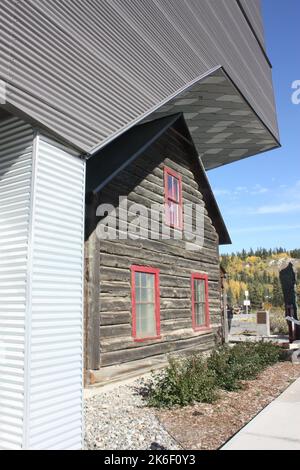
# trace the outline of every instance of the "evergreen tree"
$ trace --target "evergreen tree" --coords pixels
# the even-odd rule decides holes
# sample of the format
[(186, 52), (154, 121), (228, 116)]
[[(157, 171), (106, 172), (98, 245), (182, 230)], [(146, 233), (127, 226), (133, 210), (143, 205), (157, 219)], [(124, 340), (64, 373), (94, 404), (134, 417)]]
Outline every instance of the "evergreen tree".
[(249, 287), (249, 294), (252, 307), (256, 308), (260, 308), (264, 300), (264, 290), (263, 286), (260, 282), (256, 281), (254, 281)]
[(231, 289), (229, 288), (228, 287), (227, 294), (227, 302), (229, 306), (232, 306), (233, 304), (233, 294)]
[(290, 253), (290, 256), (295, 259), (300, 259), (300, 249), (294, 249), (296, 250), (292, 250)]
[(280, 283), (279, 279), (276, 275), (273, 280), (272, 289), (272, 302), (273, 306), (278, 307), (283, 305), (284, 303), (283, 294)]

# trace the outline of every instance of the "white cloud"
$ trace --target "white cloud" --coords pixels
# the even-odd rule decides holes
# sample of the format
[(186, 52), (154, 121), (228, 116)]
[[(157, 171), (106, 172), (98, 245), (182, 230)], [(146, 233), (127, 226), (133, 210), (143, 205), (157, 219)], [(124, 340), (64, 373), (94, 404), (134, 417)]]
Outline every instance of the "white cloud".
[(243, 194), (259, 195), (262, 194), (269, 192), (269, 189), (261, 186), (262, 185), (255, 185), (254, 187), (240, 186), (231, 189), (219, 188), (218, 188), (214, 190), (214, 194), (217, 196), (240, 196)]
[(215, 189), (214, 192), (215, 196), (223, 196), (230, 195), (231, 193), (231, 191), (226, 189)]
[(259, 195), (268, 193), (270, 190), (268, 188), (264, 187), (259, 184), (257, 184), (250, 190), (249, 191), (251, 195)]
[(254, 213), (263, 215), (272, 214), (285, 214), (300, 211), (300, 204), (298, 203), (281, 203), (283, 204), (271, 205), (267, 205), (259, 207), (255, 210), (254, 209)]
[(240, 186), (236, 188), (235, 191), (237, 193), (247, 192), (246, 193), (248, 192), (248, 188), (245, 186)]
[(233, 234), (253, 233), (268, 232), (277, 232), (291, 230), (298, 230), (300, 229), (300, 225), (299, 224), (293, 225), (289, 225), (284, 224), (280, 225), (276, 225), (260, 226), (246, 227), (234, 229), (230, 229), (230, 233)]

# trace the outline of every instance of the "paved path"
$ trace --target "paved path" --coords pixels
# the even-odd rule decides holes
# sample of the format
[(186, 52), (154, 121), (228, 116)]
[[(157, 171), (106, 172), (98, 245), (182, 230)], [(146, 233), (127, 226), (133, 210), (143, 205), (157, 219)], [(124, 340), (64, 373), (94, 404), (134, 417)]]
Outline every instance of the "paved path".
[(295, 383), (290, 386), (281, 396), (276, 399), (224, 446), (221, 450), (300, 450), (300, 378)]

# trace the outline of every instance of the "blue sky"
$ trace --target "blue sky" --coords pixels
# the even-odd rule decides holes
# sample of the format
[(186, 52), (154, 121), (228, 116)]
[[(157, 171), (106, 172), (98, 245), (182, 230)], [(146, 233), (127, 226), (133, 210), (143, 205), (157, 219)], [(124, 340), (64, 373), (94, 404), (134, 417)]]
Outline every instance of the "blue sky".
[(291, 249), (300, 247), (300, 163), (299, 158), (300, 150), (299, 146), (300, 128), (300, 106), (292, 103), (292, 83), (296, 80), (300, 80), (300, 0), (262, 0), (263, 4), (265, 29), (268, 55), (273, 65), (273, 76), (282, 148), (237, 162), (209, 172), (209, 178), (232, 239), (234, 245), (220, 248), (223, 253), (257, 247), (273, 248), (281, 246)]

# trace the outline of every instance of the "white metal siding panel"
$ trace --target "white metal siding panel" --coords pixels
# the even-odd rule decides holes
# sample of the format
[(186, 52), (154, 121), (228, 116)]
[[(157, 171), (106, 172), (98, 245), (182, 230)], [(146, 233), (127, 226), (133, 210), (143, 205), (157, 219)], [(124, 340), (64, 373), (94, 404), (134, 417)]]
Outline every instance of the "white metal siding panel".
[[(8, 101), (82, 150), (88, 151), (99, 143), (103, 143), (130, 124), (141, 118), (181, 88), (218, 65), (223, 66), (270, 130), (278, 137), (271, 73), (268, 63), (236, 0), (100, 0), (83, 0), (76, 2), (69, 0), (30, 0), (19, 2), (12, 0), (2, 0), (0, 4), (1, 21), (0, 54), (0, 76), (8, 81)], [(257, 0), (246, 0), (253, 3), (256, 14)]]
[(85, 175), (85, 162), (79, 159), (77, 154), (45, 136), (35, 135), (31, 126), (16, 118), (11, 118), (0, 122), (0, 382), (0, 449), (38, 448), (43, 449), (80, 449), (82, 445), (82, 412), (83, 270)]
[(32, 152), (33, 132), (30, 126), (15, 118), (0, 122), (0, 269), (0, 449), (21, 449), (23, 442), (24, 382), (24, 357), (26, 322), (27, 267), (28, 257), (28, 246), (32, 168)]
[(30, 449), (65, 449), (82, 447), (82, 385), (83, 290), (84, 205), (85, 201), (85, 163), (69, 150), (44, 136), (37, 136), (35, 171), (32, 269), (31, 281), (32, 285), (31, 317), (30, 392), (28, 443)]

